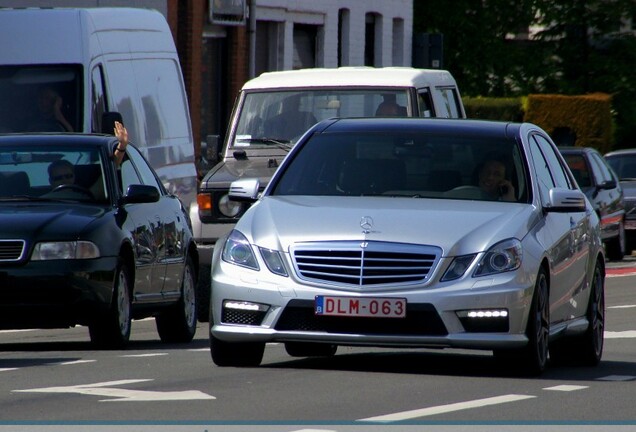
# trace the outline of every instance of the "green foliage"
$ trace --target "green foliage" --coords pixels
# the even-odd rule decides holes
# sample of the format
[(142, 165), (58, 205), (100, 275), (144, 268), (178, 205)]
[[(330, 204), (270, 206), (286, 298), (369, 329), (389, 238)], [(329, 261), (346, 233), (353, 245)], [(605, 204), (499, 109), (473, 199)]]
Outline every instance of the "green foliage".
[(463, 101), (467, 116), (469, 118), (518, 122), (523, 120), (523, 101), (521, 97), (499, 98), (477, 97), (463, 97)]
[[(444, 37), (444, 67), (454, 74), (463, 96), (511, 97), (545, 93), (568, 95), (581, 95), (598, 92), (612, 94), (613, 120), (616, 125), (616, 147), (636, 147), (636, 114), (636, 37), (631, 33), (619, 33), (621, 18), (636, 20), (636, 0), (456, 0), (450, 1), (414, 0), (414, 32), (442, 33)], [(531, 39), (513, 37), (531, 25), (542, 29)]]

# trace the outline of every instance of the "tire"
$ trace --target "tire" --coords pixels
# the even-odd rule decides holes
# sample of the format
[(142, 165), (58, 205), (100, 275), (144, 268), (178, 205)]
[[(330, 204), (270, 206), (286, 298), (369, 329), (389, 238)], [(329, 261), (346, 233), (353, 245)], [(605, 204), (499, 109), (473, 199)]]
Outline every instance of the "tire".
[(626, 253), (626, 235), (624, 227), (624, 224), (621, 220), (619, 227), (619, 235), (606, 242), (606, 251), (608, 259), (612, 261), (618, 261), (622, 260)]
[(602, 356), (604, 341), (605, 311), (604, 286), (604, 276), (601, 269), (600, 264), (597, 264), (594, 272), (586, 316), (589, 324), (586, 332), (582, 335), (568, 338), (557, 343), (551, 348), (550, 353), (551, 359), (557, 364), (563, 365), (586, 366), (595, 366), (600, 363)]
[(210, 333), (210, 349), (213, 362), (218, 366), (225, 367), (225, 366), (246, 367), (255, 367), (261, 364), (264, 353), (265, 343), (252, 342), (246, 343), (234, 343), (222, 341), (214, 337)]
[(288, 354), (293, 357), (330, 357), (335, 355), (337, 350), (338, 346), (334, 344), (317, 343), (295, 342), (287, 342), (285, 345), (285, 349)]
[(89, 331), (91, 342), (101, 348), (110, 349), (116, 349), (125, 347), (130, 338), (132, 317), (131, 319), (131, 312), (130, 277), (125, 263), (121, 262), (118, 266), (114, 283), (113, 294), (110, 308), (108, 312), (94, 321), (89, 326)]
[(548, 343), (550, 326), (549, 305), (549, 293), (547, 276), (545, 269), (541, 268), (537, 276), (533, 297), (527, 323), (526, 334), (528, 339), (528, 343), (524, 348), (516, 349), (495, 351), (495, 356), (500, 360), (505, 361), (506, 366), (518, 371), (524, 375), (533, 376), (540, 375), (547, 367), (549, 347)]
[(197, 322), (196, 283), (194, 266), (190, 257), (187, 257), (185, 265), (181, 289), (181, 296), (176, 305), (158, 315), (155, 319), (158, 333), (162, 342), (167, 343), (186, 343), (191, 342), (196, 332)]

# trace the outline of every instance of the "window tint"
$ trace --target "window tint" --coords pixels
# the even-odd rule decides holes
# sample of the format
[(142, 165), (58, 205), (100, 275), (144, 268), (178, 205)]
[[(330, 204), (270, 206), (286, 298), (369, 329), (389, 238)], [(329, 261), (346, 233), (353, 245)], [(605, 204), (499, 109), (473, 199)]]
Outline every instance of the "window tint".
[(457, 118), (461, 117), (459, 98), (455, 88), (438, 88), (438, 90), (442, 96), (444, 115), (437, 115), (441, 117)]
[(548, 162), (549, 167), (552, 174), (554, 183), (556, 187), (566, 188), (570, 188), (572, 187), (563, 166), (560, 161), (556, 148), (549, 143), (544, 137), (538, 134), (534, 134), (533, 137), (537, 142), (545, 158)]
[(163, 187), (156, 177), (153, 172), (149, 167), (142, 155), (132, 146), (127, 148), (128, 155), (135, 165), (143, 182), (143, 184), (157, 187), (162, 194), (164, 192)]
[(609, 168), (599, 154), (591, 153), (591, 162), (597, 166), (597, 169), (594, 171), (598, 171), (599, 177), (597, 180), (597, 185), (603, 182), (612, 181), (613, 179), (612, 173), (611, 173)]
[(431, 94), (428, 88), (424, 88), (422, 89), (418, 89), (418, 97), (419, 117), (433, 117), (435, 114), (433, 107), (433, 104), (431, 98)]
[(130, 159), (126, 156), (122, 162), (120, 169), (122, 189), (122, 193), (126, 191), (130, 185), (135, 184), (143, 184), (139, 177)]
[(536, 140), (531, 138), (529, 141), (530, 145), (530, 151), (536, 175), (537, 182), (541, 200), (543, 204), (546, 204), (549, 196), (549, 190), (555, 186), (549, 167), (548, 163), (539, 146)]
[(102, 115), (107, 109), (107, 104), (106, 95), (104, 91), (104, 86), (102, 69), (101, 64), (93, 68), (91, 76), (91, 128), (92, 132), (101, 133), (101, 125)]

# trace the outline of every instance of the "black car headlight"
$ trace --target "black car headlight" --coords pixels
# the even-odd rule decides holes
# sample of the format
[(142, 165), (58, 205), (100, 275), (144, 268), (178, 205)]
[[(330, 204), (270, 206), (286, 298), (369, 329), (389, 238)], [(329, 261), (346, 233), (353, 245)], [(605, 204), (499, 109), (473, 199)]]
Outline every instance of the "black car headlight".
[(100, 252), (98, 246), (89, 241), (66, 241), (64, 242), (40, 242), (35, 245), (32, 255), (31, 260), (35, 261), (46, 260), (75, 259), (92, 259), (100, 257)]
[(521, 265), (522, 259), (522, 249), (521, 242), (516, 239), (508, 239), (493, 246), (486, 252), (478, 264), (474, 274), (475, 277), (511, 271), (518, 269)]

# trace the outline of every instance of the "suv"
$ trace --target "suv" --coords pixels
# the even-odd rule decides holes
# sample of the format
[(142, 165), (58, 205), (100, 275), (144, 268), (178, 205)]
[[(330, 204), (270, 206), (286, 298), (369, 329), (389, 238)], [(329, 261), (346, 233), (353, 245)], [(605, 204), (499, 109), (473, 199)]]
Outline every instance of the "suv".
[(201, 273), (199, 293), (201, 302), (200, 319), (204, 321), (208, 312), (204, 310), (209, 292), (209, 268), (212, 250), (217, 239), (229, 232), (247, 208), (246, 204), (230, 200), (228, 195), (230, 183), (244, 177), (259, 178), (262, 190), (266, 186), (281, 161), (306, 130), (319, 121), (334, 117), (358, 117), (391, 116), (465, 118), (465, 112), (455, 80), (448, 71), (395, 67), (378, 68), (366, 67), (342, 67), (333, 69), (321, 68), (265, 73), (247, 82), (240, 91), (233, 110), (223, 148), (219, 155), (218, 141), (208, 139), (207, 148), (201, 153), (213, 156), (206, 161), (209, 166), (215, 164), (204, 177), (199, 186), (196, 205), (191, 206), (190, 212), (195, 238), (200, 249)]
[(581, 190), (585, 193), (599, 217), (601, 229), (601, 236), (606, 248), (607, 256), (610, 260), (620, 260), (624, 257), (626, 250), (625, 219), (625, 206), (623, 189), (616, 174), (599, 152), (592, 148), (582, 147), (560, 147), (559, 149), (576, 180)]

